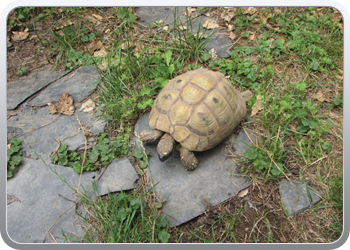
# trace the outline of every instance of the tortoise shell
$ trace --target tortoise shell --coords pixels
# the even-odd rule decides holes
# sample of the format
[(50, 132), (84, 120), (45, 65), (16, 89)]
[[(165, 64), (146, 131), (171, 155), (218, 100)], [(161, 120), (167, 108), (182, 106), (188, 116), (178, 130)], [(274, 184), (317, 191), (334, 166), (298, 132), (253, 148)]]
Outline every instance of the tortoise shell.
[(246, 115), (246, 103), (239, 93), (226, 78), (222, 73), (200, 68), (181, 75), (169, 81), (159, 94), (155, 101), (149, 117), (149, 125), (154, 128), (169, 133), (178, 142), (184, 147), (191, 151), (204, 151), (214, 147), (231, 134), (234, 129)]

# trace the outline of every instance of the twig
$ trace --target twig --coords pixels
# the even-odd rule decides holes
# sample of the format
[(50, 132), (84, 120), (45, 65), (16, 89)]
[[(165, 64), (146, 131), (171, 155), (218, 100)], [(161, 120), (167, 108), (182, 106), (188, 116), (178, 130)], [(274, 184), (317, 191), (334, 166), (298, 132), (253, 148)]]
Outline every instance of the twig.
[(82, 175), (83, 169), (85, 163), (87, 148), (87, 140), (85, 132), (85, 128), (81, 122), (78, 115), (76, 116), (79, 123), (81, 129), (83, 133), (85, 144), (83, 159), (81, 165), (81, 169), (80, 174), (79, 181), (78, 185), (77, 190), (79, 190), (81, 182)]

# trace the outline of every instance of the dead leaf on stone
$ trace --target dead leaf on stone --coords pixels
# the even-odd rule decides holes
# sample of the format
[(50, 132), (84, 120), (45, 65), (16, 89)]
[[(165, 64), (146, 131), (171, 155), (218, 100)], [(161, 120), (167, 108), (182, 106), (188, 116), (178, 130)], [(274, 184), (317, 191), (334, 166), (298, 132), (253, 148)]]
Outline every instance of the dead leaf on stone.
[(7, 194), (7, 205), (8, 205), (14, 202), (21, 202), (16, 196)]
[(95, 108), (95, 103), (90, 99), (89, 99), (83, 103), (79, 111), (84, 112), (90, 112), (94, 110)]
[(48, 103), (49, 113), (50, 114), (54, 114), (58, 112), (55, 104), (51, 103)]
[(322, 91), (323, 90), (319, 90), (314, 96), (314, 99), (317, 99), (318, 101), (325, 102), (330, 102), (330, 100), (326, 98), (325, 97)]
[(66, 93), (63, 93), (59, 100), (57, 104), (55, 105), (58, 113), (70, 116), (74, 114), (75, 108), (73, 104), (73, 98), (70, 94)]
[(202, 26), (206, 29), (211, 29), (218, 28), (219, 26), (216, 22), (215, 20), (211, 19), (207, 19), (203, 24)]
[(179, 25), (178, 28), (181, 30), (187, 30), (187, 27), (183, 25)]
[(186, 16), (191, 16), (192, 12), (194, 12), (198, 9), (197, 8), (191, 7), (187, 7), (186, 10), (188, 10), (183, 13), (182, 14)]
[(154, 23), (159, 24), (164, 23), (164, 21), (165, 20), (162, 19), (154, 21)]
[(12, 31), (12, 37), (11, 37), (13, 41), (20, 41), (24, 40), (28, 38), (29, 34), (28, 32), (20, 32)]
[(163, 28), (163, 30), (167, 31), (169, 29), (169, 25), (165, 25)]
[(251, 117), (252, 116), (253, 116), (257, 114), (258, 112), (259, 111), (263, 109), (261, 102), (261, 97), (260, 93), (257, 97), (256, 101), (253, 106), (252, 109)]

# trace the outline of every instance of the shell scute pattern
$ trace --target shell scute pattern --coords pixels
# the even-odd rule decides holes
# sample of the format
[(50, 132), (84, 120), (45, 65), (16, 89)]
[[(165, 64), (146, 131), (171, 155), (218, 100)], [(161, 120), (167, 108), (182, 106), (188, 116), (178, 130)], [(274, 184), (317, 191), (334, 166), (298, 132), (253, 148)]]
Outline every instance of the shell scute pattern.
[(244, 117), (246, 113), (246, 107), (245, 102), (239, 93), (225, 77), (223, 74), (205, 69), (198, 69), (186, 73), (170, 80), (157, 97), (149, 118), (150, 126), (154, 128), (171, 134), (176, 141), (189, 150), (194, 151), (203, 151), (211, 148), (215, 146), (228, 136)]

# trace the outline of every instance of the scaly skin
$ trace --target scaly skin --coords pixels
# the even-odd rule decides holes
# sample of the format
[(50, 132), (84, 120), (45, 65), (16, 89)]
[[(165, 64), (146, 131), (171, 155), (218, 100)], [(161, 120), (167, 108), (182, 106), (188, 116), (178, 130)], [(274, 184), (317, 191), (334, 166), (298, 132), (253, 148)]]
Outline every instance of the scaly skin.
[(157, 151), (160, 161), (162, 162), (169, 158), (169, 157), (173, 155), (174, 150), (175, 146), (175, 141), (171, 135), (167, 133), (165, 133), (161, 138), (157, 146)]
[(160, 138), (164, 133), (164, 132), (159, 130), (153, 129), (149, 129), (151, 130), (146, 130), (142, 131), (139, 135), (139, 137), (141, 141), (146, 143), (151, 142), (153, 142)]
[(181, 147), (180, 150), (180, 158), (183, 164), (186, 168), (186, 170), (191, 171), (189, 170), (194, 170), (197, 166), (198, 165), (198, 161), (193, 152), (183, 147)]

